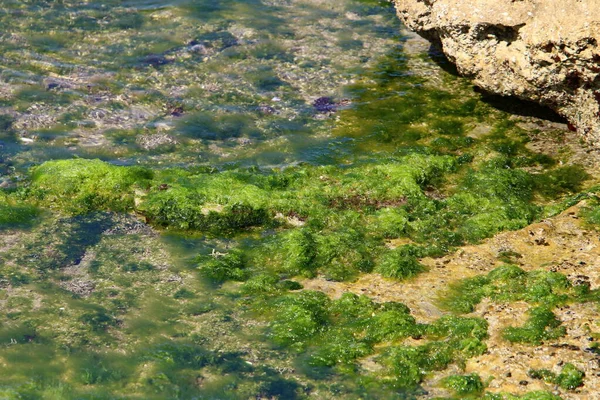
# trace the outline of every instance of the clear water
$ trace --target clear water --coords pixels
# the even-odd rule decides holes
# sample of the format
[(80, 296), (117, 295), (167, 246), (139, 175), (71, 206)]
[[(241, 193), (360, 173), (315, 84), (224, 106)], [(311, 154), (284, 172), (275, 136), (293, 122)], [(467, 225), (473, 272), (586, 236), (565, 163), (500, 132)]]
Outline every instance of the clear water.
[[(182, 399), (411, 398), (424, 395), (422, 388), (403, 381), (401, 358), (392, 350), (403, 345), (404, 337), (382, 338), (372, 348), (347, 355), (344, 347), (349, 343), (360, 348), (364, 327), (329, 321), (316, 328), (314, 336), (289, 346), (276, 338), (278, 310), (296, 310), (286, 302), (300, 291), (289, 282), (306, 278), (278, 270), (287, 261), (279, 249), (302, 216), (289, 212), (290, 224), (275, 223), (223, 234), (144, 223), (144, 208), (118, 214), (102, 207), (74, 215), (60, 199), (39, 198), (30, 183), (32, 168), (52, 159), (97, 158), (116, 166), (145, 166), (158, 174), (147, 195), (206, 181), (212, 207), (243, 201), (270, 204), (299, 195), (319, 245), (349, 249), (316, 272), (334, 280), (350, 279), (373, 270), (349, 264), (390, 253), (385, 241), (398, 235), (414, 244), (395, 256), (412, 260), (419, 255), (439, 255), (502, 230), (520, 228), (541, 215), (559, 210), (590, 181), (580, 166), (564, 172), (559, 161), (569, 162), (568, 155), (548, 155), (525, 146), (537, 132), (520, 127), (514, 117), (483, 102), (467, 83), (439, 66), (449, 67), (404, 33), (389, 2), (372, 0), (77, 1), (0, 1), (0, 183), (2, 187), (0, 230), (0, 399), (178, 398)], [(208, 258), (240, 249), (255, 262), (247, 282), (214, 282), (201, 272)], [(455, 166), (415, 181), (416, 194), (393, 197), (394, 187), (385, 186), (403, 167), (428, 169), (433, 161), (448, 160)], [(286, 173), (297, 183), (269, 192), (261, 179)], [(454, 333), (437, 334), (445, 354), (456, 351), (451, 362), (461, 364)], [(316, 362), (338, 352), (340, 360)], [(422, 367), (430, 375), (444, 366)], [(229, 171), (239, 193), (228, 187)], [(273, 292), (255, 290), (272, 284)], [(213, 191), (221, 184), (226, 196)], [(322, 347), (329, 340), (339, 348)], [(562, 172), (549, 176), (543, 169)], [(526, 194), (519, 192), (522, 177)], [(168, 172), (177, 167), (188, 172)]]
[(120, 164), (144, 163), (152, 165), (236, 163), (251, 165), (286, 165), (306, 161), (318, 163), (332, 161), (345, 147), (345, 141), (331, 137), (330, 130), (334, 117), (316, 110), (312, 102), (321, 97), (330, 97), (333, 103), (349, 100), (348, 83), (356, 80), (384, 54), (400, 44), (399, 25), (391, 8), (374, 2), (346, 1), (342, 2), (182, 1), (174, 2), (121, 1), (97, 3), (59, 2), (4, 2), (1, 17), (3, 27), (0, 106), (17, 120), (13, 123), (20, 139), (16, 144), (5, 143), (5, 148), (19, 164), (37, 163), (47, 159), (78, 157), (96, 157)]

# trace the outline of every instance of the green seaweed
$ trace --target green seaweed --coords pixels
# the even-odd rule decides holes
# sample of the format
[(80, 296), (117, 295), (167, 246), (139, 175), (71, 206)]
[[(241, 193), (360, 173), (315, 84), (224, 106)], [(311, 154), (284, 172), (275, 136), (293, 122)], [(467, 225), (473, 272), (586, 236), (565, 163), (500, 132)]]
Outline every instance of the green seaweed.
[(224, 254), (219, 254), (203, 257), (199, 264), (199, 271), (206, 277), (217, 282), (223, 282), (229, 280), (236, 280), (243, 281), (249, 277), (244, 260), (244, 254), (242, 251), (234, 249)]
[(503, 330), (503, 337), (507, 340), (514, 343), (522, 343), (538, 345), (545, 341), (558, 339), (566, 334), (566, 328), (561, 325), (561, 321), (557, 319), (554, 313), (544, 306), (540, 306), (530, 310), (528, 319), (522, 327), (508, 327)]
[(577, 367), (570, 363), (566, 363), (563, 367), (561, 371), (556, 378), (556, 384), (562, 388), (566, 390), (574, 390), (579, 387), (584, 385), (583, 379), (585, 376), (584, 372), (578, 369)]
[(566, 390), (574, 390), (584, 384), (583, 379), (585, 376), (584, 372), (578, 369), (577, 367), (570, 363), (566, 363), (562, 368), (560, 373), (558, 374), (546, 369), (533, 369), (528, 372), (529, 376), (534, 379), (540, 379), (546, 382), (557, 384), (557, 385)]
[[(425, 325), (417, 322), (406, 305), (346, 293), (336, 300), (302, 288), (305, 277), (348, 282), (373, 271), (393, 279), (404, 280), (424, 271), (419, 258), (441, 256), (468, 242), (475, 243), (502, 230), (520, 228), (544, 215), (565, 209), (588, 184), (587, 176), (561, 152), (564, 167), (548, 156), (527, 149), (527, 135), (514, 119), (482, 102), (464, 82), (440, 71), (444, 90), (428, 77), (431, 59), (405, 52), (392, 4), (378, 0), (344, 1), (326, 6), (293, 1), (289, 4), (244, 0), (159, 2), (151, 0), (89, 2), (31, 0), (26, 2), (7, 1), (0, 10), (0, 23), (10, 35), (0, 45), (3, 57), (0, 132), (2, 186), (14, 187), (0, 195), (0, 226), (8, 231), (0, 259), (0, 293), (2, 303), (0, 397), (15, 398), (148, 398), (413, 398), (424, 393), (418, 387), (430, 374), (486, 351), (487, 323), (476, 318), (444, 317)], [(551, 273), (524, 273), (507, 268), (469, 283), (455, 302), (465, 313), (486, 295), (497, 301), (522, 300), (553, 305), (596, 299), (596, 292)], [(331, 111), (318, 113), (313, 99), (332, 97)], [(377, 363), (381, 369), (370, 373), (362, 367), (364, 361)], [(530, 394), (522, 398), (556, 398), (547, 394)], [(182, 246), (165, 251), (166, 243), (181, 242)], [(487, 134), (471, 133), (475, 127), (492, 130)], [(411, 244), (390, 250), (394, 243)]]
[(518, 301), (525, 301), (530, 303), (552, 307), (570, 302), (577, 302), (588, 301), (595, 298), (596, 293), (590, 291), (581, 285), (573, 285), (563, 274), (539, 270), (527, 272), (515, 265), (507, 264), (499, 267), (484, 276), (478, 276), (461, 280), (451, 285), (448, 292), (441, 301), (442, 305), (451, 310), (462, 313), (472, 312), (474, 308), (485, 296), (497, 302)]
[(481, 394), (484, 389), (484, 385), (479, 375), (474, 373), (475, 374), (461, 375), (452, 375), (447, 377), (443, 379), (442, 384), (445, 387), (454, 391), (456, 395), (463, 396), (476, 396)]
[(409, 246), (404, 246), (388, 252), (383, 255), (376, 268), (375, 271), (385, 277), (399, 279), (404, 279), (412, 277), (426, 270), (426, 269), (416, 258), (419, 254), (419, 252), (415, 252), (413, 248)]
[(36, 206), (28, 204), (24, 204), (16, 198), (0, 193), (0, 231), (5, 229), (29, 227), (34, 225), (41, 213), (41, 210)]
[(83, 213), (98, 210), (129, 211), (134, 208), (135, 193), (133, 189), (137, 186), (143, 187), (147, 185), (153, 174), (150, 170), (138, 167), (118, 167), (96, 160), (73, 159), (75, 160), (65, 160), (49, 161), (33, 170), (31, 187), (32, 197), (44, 205), (52, 207), (60, 207), (75, 213)]
[(295, 295), (289, 295), (281, 299), (277, 314), (271, 326), (271, 336), (276, 344), (290, 346), (301, 347), (306, 339), (314, 336), (322, 330), (327, 318), (327, 313), (326, 309), (330, 302), (324, 293), (312, 291), (304, 291)]

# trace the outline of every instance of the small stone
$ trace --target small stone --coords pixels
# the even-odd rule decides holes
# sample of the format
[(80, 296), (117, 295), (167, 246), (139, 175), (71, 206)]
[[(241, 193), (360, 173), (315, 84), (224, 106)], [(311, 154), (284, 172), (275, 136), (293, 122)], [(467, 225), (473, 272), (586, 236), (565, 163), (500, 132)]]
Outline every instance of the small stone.
[(169, 63), (172, 61), (168, 60), (165, 56), (158, 54), (152, 54), (147, 56), (142, 59), (142, 63), (145, 64), (155, 67), (158, 67)]
[(176, 117), (182, 116), (184, 114), (184, 110), (182, 106), (170, 106), (168, 110), (169, 114)]
[(336, 111), (336, 104), (331, 97), (320, 97), (313, 102), (313, 106), (318, 112), (323, 113), (333, 112)]
[(196, 44), (192, 46), (191, 46), (189, 50), (194, 53), (200, 54), (203, 55), (207, 55), (209, 52), (208, 48), (205, 45), (201, 44)]
[(259, 112), (263, 114), (268, 115), (276, 114), (276, 112), (277, 112), (275, 108), (265, 105), (260, 105), (257, 109)]

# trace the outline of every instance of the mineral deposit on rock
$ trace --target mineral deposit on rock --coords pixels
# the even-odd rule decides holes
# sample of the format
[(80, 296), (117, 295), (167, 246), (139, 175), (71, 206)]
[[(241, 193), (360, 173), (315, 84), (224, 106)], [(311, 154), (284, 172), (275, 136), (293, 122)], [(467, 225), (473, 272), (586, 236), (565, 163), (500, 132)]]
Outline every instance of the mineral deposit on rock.
[(590, 143), (600, 146), (600, 46), (600, 0), (394, 0), (399, 16), (408, 27), (440, 47), (449, 59), (456, 64), (459, 73), (472, 78), (475, 84), (488, 91), (502, 95), (510, 95), (537, 102), (550, 107), (568, 119), (572, 126)]

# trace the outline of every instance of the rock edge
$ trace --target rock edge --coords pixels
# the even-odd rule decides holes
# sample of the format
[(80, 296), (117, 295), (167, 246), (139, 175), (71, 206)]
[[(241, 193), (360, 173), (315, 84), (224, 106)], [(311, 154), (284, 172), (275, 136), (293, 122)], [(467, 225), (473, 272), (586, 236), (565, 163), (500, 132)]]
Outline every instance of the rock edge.
[(472, 78), (475, 84), (487, 91), (506, 96), (514, 96), (550, 107), (569, 121), (572, 129), (576, 129), (589, 144), (600, 146), (600, 31), (600, 0), (394, 0), (399, 16), (406, 26), (439, 47), (450, 60), (455, 63), (460, 74)]

